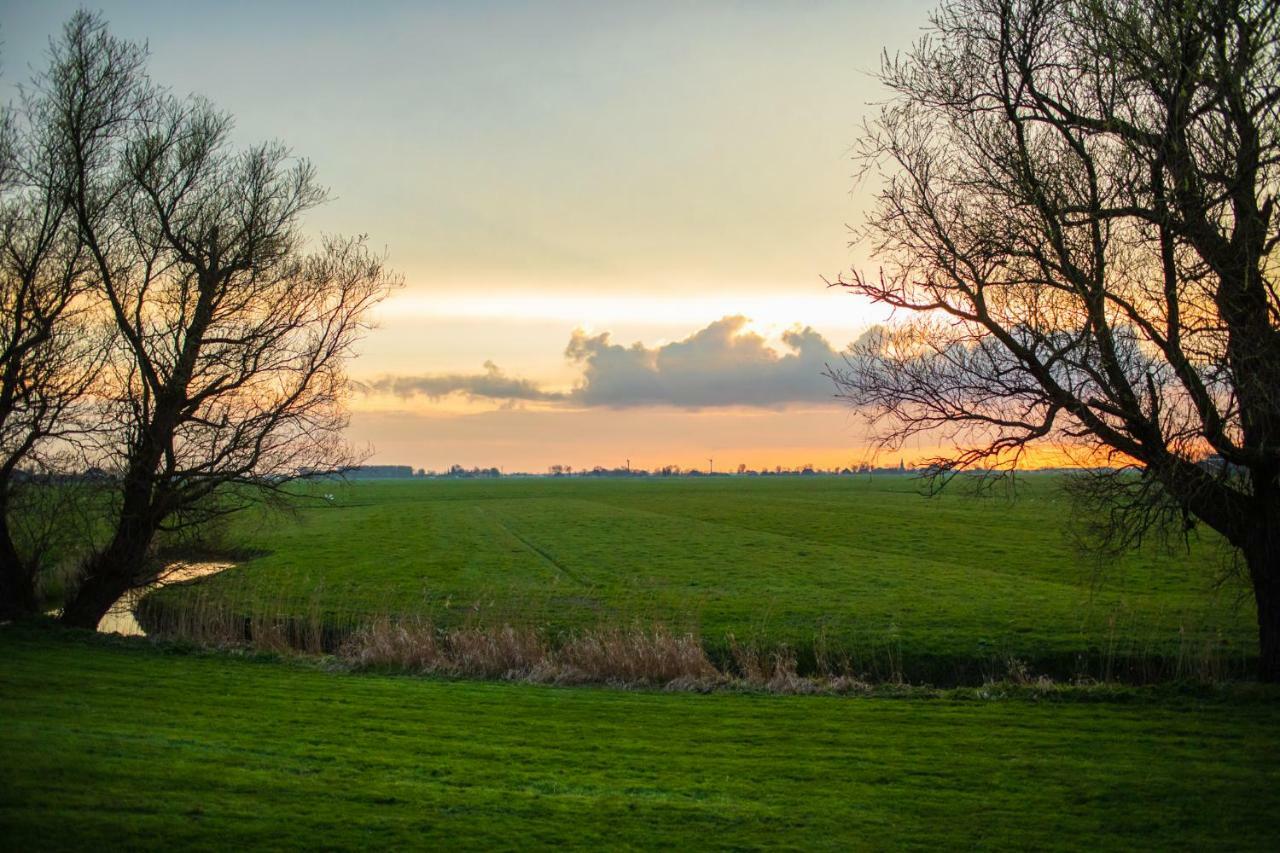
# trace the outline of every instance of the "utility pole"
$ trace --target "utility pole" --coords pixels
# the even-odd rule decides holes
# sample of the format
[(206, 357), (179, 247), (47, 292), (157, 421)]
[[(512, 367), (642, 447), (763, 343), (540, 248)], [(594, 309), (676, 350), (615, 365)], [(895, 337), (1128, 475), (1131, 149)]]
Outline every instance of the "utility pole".
[(709, 465), (708, 474), (712, 474), (714, 470), (713, 463), (713, 459), (709, 458), (708, 463), (709, 461)]

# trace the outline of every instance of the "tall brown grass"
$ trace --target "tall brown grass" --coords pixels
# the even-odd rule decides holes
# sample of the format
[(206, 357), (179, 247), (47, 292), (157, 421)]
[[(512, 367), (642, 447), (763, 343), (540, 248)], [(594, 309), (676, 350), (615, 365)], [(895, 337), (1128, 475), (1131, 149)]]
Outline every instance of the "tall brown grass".
[(1106, 633), (1085, 652), (1029, 660), (1015, 649), (992, 648), (980, 658), (905, 659), (896, 632), (841, 643), (820, 630), (810, 646), (796, 647), (760, 639), (743, 641), (731, 636), (710, 645), (695, 631), (676, 631), (662, 624), (605, 625), (557, 632), (508, 623), (483, 624), (480, 616), (464, 625), (442, 625), (417, 612), (399, 613), (387, 606), (379, 616), (325, 611), (323, 588), (309, 586), (305, 600), (247, 586), (215, 589), (196, 581), (178, 595), (145, 596), (138, 606), (138, 620), (151, 636), (209, 646), (247, 646), (266, 651), (334, 656), (343, 666), (470, 677), (560, 683), (590, 683), (700, 690), (729, 685), (780, 693), (864, 691), (871, 684), (971, 685), (1000, 682), (1040, 686), (1050, 679), (1078, 683), (1147, 683), (1172, 680), (1217, 683), (1249, 672), (1248, 650), (1232, 646), (1219, 631), (1181, 629), (1175, 644), (1166, 640), (1167, 631), (1140, 632), (1123, 622), (1130, 614), (1112, 614)]
[(663, 627), (587, 630), (573, 634), (557, 645), (535, 630), (507, 625), (496, 628), (467, 627), (444, 630), (421, 618), (398, 621), (383, 617), (350, 634), (338, 651), (338, 656), (356, 668), (392, 669), (411, 672), (563, 683), (604, 683), (653, 686), (677, 684), (694, 687), (715, 682), (723, 678), (710, 662), (696, 636), (675, 634)]

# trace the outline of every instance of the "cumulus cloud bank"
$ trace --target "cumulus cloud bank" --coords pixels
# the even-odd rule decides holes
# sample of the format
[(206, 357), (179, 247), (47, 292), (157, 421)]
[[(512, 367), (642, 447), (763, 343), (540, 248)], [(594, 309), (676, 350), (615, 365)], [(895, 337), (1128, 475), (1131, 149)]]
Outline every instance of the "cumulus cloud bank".
[(583, 366), (582, 381), (572, 394), (575, 400), (585, 405), (627, 406), (662, 404), (686, 407), (743, 406), (777, 406), (789, 403), (828, 399), (833, 395), (830, 381), (821, 375), (827, 364), (839, 356), (822, 336), (810, 328), (785, 332), (783, 342), (790, 352), (778, 353), (759, 334), (744, 330), (748, 320), (740, 315), (719, 319), (685, 339), (653, 348), (637, 343), (627, 347), (612, 343), (607, 333), (595, 336), (575, 331), (565, 355)]
[(375, 389), (403, 396), (419, 394), (437, 398), (453, 393), (510, 401), (539, 401), (620, 408), (636, 406), (665, 405), (690, 408), (741, 406), (777, 408), (788, 404), (827, 401), (833, 397), (832, 383), (822, 373), (841, 357), (821, 334), (808, 327), (787, 331), (782, 338), (785, 351), (774, 350), (761, 335), (746, 329), (748, 318), (728, 315), (682, 340), (650, 348), (639, 342), (626, 346), (612, 342), (608, 333), (591, 336), (580, 330), (573, 333), (564, 355), (582, 368), (581, 379), (570, 392), (546, 390), (532, 381), (507, 375), (491, 362), (485, 362), (486, 373), (471, 375), (451, 374), (385, 378), (370, 384)]

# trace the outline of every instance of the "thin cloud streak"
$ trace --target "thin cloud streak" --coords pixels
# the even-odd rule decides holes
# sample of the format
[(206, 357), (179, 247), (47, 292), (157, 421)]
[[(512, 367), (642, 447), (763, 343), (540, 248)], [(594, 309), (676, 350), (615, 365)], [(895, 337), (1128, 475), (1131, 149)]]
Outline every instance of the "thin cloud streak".
[(565, 394), (540, 388), (533, 381), (507, 375), (493, 361), (485, 361), (485, 372), (480, 374), (441, 374), (417, 376), (388, 376), (366, 383), (363, 390), (386, 392), (398, 397), (425, 396), (432, 399), (438, 399), (456, 393), (472, 398), (482, 398), (511, 401), (559, 401), (565, 399)]

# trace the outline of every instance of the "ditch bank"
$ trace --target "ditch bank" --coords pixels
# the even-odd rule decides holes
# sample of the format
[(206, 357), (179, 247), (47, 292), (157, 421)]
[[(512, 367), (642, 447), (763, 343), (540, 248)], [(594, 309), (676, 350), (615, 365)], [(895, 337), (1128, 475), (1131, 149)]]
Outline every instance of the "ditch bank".
[[(1218, 641), (1184, 639), (1164, 650), (1087, 648), (1076, 651), (1037, 652), (988, 650), (968, 654), (911, 652), (891, 641), (841, 645), (821, 636), (808, 643), (774, 644), (740, 640), (731, 635), (712, 639), (655, 624), (604, 625), (565, 632), (509, 624), (441, 626), (424, 617), (395, 615), (348, 616), (337, 621), (313, 607), (303, 615), (283, 609), (252, 609), (228, 604), (225, 599), (192, 589), (179, 596), (144, 593), (132, 609), (141, 634), (210, 647), (243, 647), (274, 652), (337, 656), (360, 667), (391, 671), (505, 679), (665, 685), (669, 683), (726, 679), (785, 686), (805, 681), (969, 687), (996, 682), (1119, 683), (1139, 685), (1189, 681), (1207, 683), (1250, 679), (1257, 657)], [(196, 588), (213, 570), (178, 582)]]

